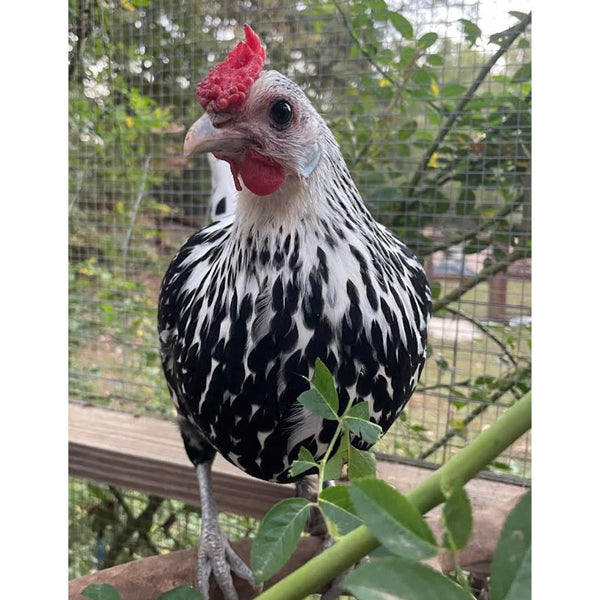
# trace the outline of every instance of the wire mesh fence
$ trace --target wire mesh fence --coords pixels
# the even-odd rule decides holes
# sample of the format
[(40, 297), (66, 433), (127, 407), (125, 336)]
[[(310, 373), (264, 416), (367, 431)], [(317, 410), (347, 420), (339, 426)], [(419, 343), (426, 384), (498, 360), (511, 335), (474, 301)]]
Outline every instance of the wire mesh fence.
[[(441, 464), (481, 431), (530, 386), (531, 344), (530, 270), (531, 243), (530, 224), (531, 76), (529, 3), (496, 0), (396, 2), (364, 1), (282, 3), (265, 1), (185, 2), (145, 0), (97, 3), (91, 0), (69, 2), (70, 199), (69, 379), (71, 399), (164, 416), (175, 414), (161, 372), (156, 337), (156, 304), (161, 278), (174, 252), (193, 231), (207, 223), (211, 180), (206, 158), (183, 159), (182, 144), (187, 127), (202, 113), (195, 99), (195, 85), (233, 46), (248, 21), (267, 46), (268, 64), (298, 82), (331, 127), (371, 213), (408, 243), (425, 265), (434, 290), (434, 314), (430, 329), (430, 355), (420, 385), (399, 421), (376, 448), (385, 455)], [(530, 475), (529, 438), (514, 444), (491, 469), (526, 480)], [(71, 496), (72, 532), (85, 513), (82, 482), (74, 482)], [(76, 564), (72, 574), (80, 574), (92, 564)]]

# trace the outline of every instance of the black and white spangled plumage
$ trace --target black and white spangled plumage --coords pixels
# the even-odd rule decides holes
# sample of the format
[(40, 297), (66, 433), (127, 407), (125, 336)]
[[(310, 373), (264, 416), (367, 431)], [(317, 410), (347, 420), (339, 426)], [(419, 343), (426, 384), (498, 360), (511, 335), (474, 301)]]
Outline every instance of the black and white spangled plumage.
[[(349, 402), (368, 401), (371, 419), (386, 431), (399, 415), (416, 386), (424, 364), (431, 297), (424, 270), (409, 249), (385, 227), (376, 222), (364, 205), (331, 131), (298, 86), (276, 71), (263, 71), (255, 81), (242, 108), (234, 114), (206, 114), (192, 127), (186, 139), (186, 152), (213, 152), (230, 163), (233, 174), (245, 183), (238, 195), (235, 215), (201, 229), (184, 244), (168, 268), (160, 291), (159, 332), (163, 365), (170, 391), (179, 415), (186, 451), (195, 465), (210, 464), (216, 451), (250, 475), (275, 482), (290, 482), (289, 468), (301, 445), (321, 459), (337, 425), (307, 412), (296, 400), (305, 389), (319, 357), (336, 378), (341, 412)], [(242, 164), (252, 149), (268, 160), (257, 167), (268, 180), (271, 161), (285, 173), (282, 183), (272, 193), (252, 193)], [(352, 442), (362, 449), (368, 446), (356, 437)]]

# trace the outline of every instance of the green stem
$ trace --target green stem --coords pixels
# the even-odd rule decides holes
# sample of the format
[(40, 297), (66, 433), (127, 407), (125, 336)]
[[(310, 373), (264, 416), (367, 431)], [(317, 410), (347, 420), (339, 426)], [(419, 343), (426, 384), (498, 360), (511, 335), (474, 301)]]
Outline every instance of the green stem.
[[(531, 427), (531, 392), (527, 392), (522, 398), (467, 446), (425, 480), (410, 491), (406, 497), (424, 514), (445, 500), (441, 485), (464, 484), (484, 468)], [(354, 565), (363, 557), (379, 546), (379, 542), (365, 526), (360, 526), (336, 542), (333, 546), (311, 560), (259, 596), (256, 600), (300, 600), (320, 589), (335, 577)]]
[(335, 433), (332, 439), (332, 443), (330, 443), (322, 459), (319, 463), (318, 488), (317, 493), (317, 498), (323, 490), (324, 480), (324, 475), (327, 462), (329, 461), (332, 450), (335, 445), (334, 442), (342, 432), (343, 427), (341, 418), (340, 419)]

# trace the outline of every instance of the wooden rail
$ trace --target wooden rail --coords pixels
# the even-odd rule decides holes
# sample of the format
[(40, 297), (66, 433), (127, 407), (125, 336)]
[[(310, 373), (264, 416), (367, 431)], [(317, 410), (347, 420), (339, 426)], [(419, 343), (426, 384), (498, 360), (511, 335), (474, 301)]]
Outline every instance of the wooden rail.
[[(73, 403), (69, 404), (69, 474), (168, 498), (176, 499), (195, 505), (200, 503), (196, 477), (192, 466), (185, 452), (176, 424), (171, 421), (142, 416)], [(295, 495), (294, 485), (279, 485), (258, 480), (247, 475), (217, 455), (213, 470), (213, 485), (216, 501), (220, 510), (260, 518), (270, 509), (274, 502)]]
[[(69, 409), (69, 474), (76, 476), (164, 497), (177, 499), (193, 505), (199, 505), (199, 497), (194, 470), (185, 453), (175, 422), (70, 402)], [(250, 477), (217, 455), (213, 470), (213, 484), (216, 502), (221, 511), (261, 518), (277, 501), (295, 495), (295, 486), (270, 483)], [(521, 486), (474, 478), (466, 487), (474, 510), (484, 510), (501, 505), (514, 499), (525, 490)], [(399, 463), (378, 461), (378, 476), (404, 493), (431, 474), (429, 469)]]

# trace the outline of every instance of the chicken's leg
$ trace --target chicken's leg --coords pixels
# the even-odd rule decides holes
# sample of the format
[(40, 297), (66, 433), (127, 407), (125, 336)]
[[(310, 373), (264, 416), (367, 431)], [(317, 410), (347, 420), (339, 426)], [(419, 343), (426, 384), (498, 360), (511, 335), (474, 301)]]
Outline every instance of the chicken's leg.
[(198, 584), (204, 598), (208, 599), (210, 574), (212, 573), (226, 600), (238, 600), (238, 596), (233, 583), (231, 575), (232, 571), (254, 586), (254, 582), (251, 570), (238, 556), (232, 549), (226, 536), (221, 530), (218, 521), (218, 512), (213, 498), (211, 480), (212, 460), (196, 465), (196, 473), (198, 479), (202, 513), (201, 535), (198, 550)]
[(209, 591), (210, 575), (213, 574), (225, 600), (239, 600), (231, 576), (231, 571), (255, 586), (251, 570), (237, 555), (232, 549), (226, 536), (221, 530), (218, 521), (218, 511), (213, 497), (211, 479), (211, 470), (216, 452), (214, 448), (197, 428), (184, 417), (180, 416), (178, 423), (186, 452), (195, 469), (199, 487), (202, 514), (201, 531), (198, 549), (198, 570), (197, 574), (198, 586), (205, 599), (209, 599)]

